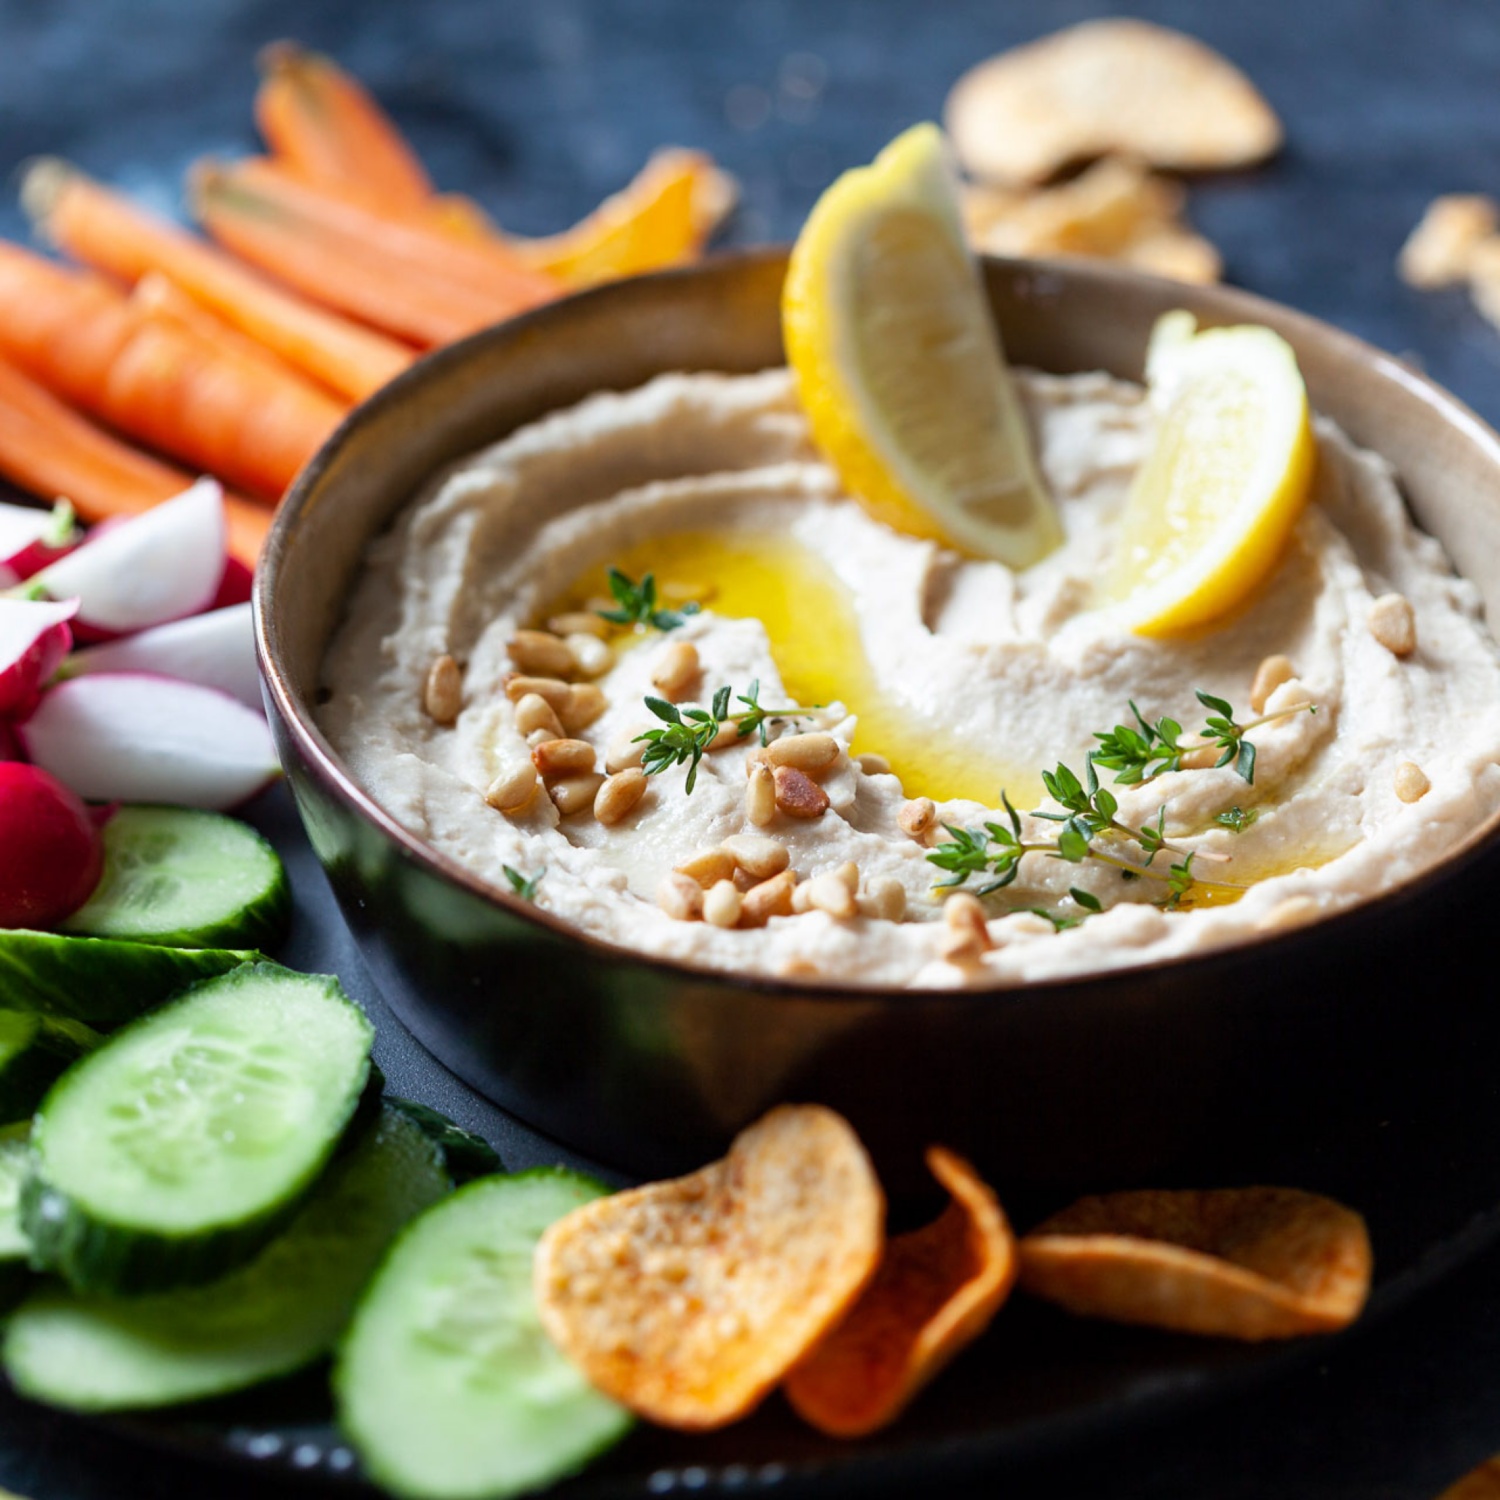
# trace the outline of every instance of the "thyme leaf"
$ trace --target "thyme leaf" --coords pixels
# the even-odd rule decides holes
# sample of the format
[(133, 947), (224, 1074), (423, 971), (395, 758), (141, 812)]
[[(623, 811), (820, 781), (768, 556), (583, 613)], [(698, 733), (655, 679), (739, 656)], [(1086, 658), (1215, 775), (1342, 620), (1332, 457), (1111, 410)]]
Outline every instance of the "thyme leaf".
[(502, 872), (515, 894), (523, 900), (534, 901), (540, 883), (546, 872), (545, 867), (529, 878), (507, 864), (502, 864)]
[(691, 601), (676, 609), (658, 608), (655, 575), (649, 572), (637, 583), (613, 565), (608, 571), (608, 587), (619, 608), (595, 611), (602, 619), (624, 626), (653, 627), (664, 632), (680, 627), (687, 617), (700, 612), (701, 604)]
[[(777, 720), (800, 716), (808, 711), (795, 703), (771, 709), (759, 703), (760, 682), (755, 678), (744, 693), (735, 695), (730, 685), (719, 687), (708, 710), (696, 706), (683, 709), (661, 698), (646, 696), (645, 705), (666, 727), (646, 730), (632, 742), (646, 742), (641, 765), (647, 775), (656, 775), (675, 765), (686, 765), (688, 770), (683, 789), (690, 795), (695, 788), (697, 771), (703, 756), (727, 723), (736, 725), (738, 739), (758, 732), (762, 746), (768, 743), (768, 726)], [(743, 711), (730, 713), (731, 696), (746, 707)]]

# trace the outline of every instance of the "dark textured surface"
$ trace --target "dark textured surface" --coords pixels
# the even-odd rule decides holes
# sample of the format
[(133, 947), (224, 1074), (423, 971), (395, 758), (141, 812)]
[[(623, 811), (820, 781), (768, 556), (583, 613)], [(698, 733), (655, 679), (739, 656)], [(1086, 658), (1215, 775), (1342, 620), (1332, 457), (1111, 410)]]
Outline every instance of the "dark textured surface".
[[(369, 81), (409, 131), (441, 186), (469, 191), (516, 230), (549, 231), (582, 214), (665, 142), (707, 147), (742, 180), (746, 196), (731, 237), (741, 242), (790, 236), (821, 186), (913, 120), (937, 113), (948, 85), (966, 65), (999, 47), (1105, 9), (1086, 3), (799, 3), (795, 0), (482, 3), (214, 4), (204, 0), (0, 0), (0, 167), (41, 152), (59, 153), (165, 207), (174, 204), (183, 167), (197, 154), (251, 149), (252, 56), (260, 44), (286, 34), (333, 52)], [(1193, 188), (1190, 213), (1224, 250), (1231, 279), (1413, 357), (1492, 422), (1500, 418), (1500, 339), (1458, 293), (1418, 294), (1396, 281), (1392, 260), (1406, 231), (1435, 192), (1500, 188), (1500, 9), (1488, 0), (1365, 4), (1350, 0), (1213, 7), (1179, 3), (1134, 6), (1135, 11), (1200, 33), (1247, 67), (1285, 119), (1290, 146), (1277, 163), (1250, 173), (1206, 179)], [(1009, 1495), (1368, 1497), (1425, 1500), (1500, 1443), (1500, 1253), (1492, 1251), (1403, 1309), (1262, 1386), (1169, 1418), (1124, 1418), (1121, 1432), (1064, 1446), (1043, 1461), (993, 1474)], [(288, 1487), (197, 1467), (0, 1398), (0, 1483), (40, 1500), (267, 1495)], [(556, 1154), (475, 1099), (387, 1021), (379, 1054), (392, 1081), (493, 1135), (513, 1166)], [(335, 966), (378, 1016), (381, 1011), (316, 871), (304, 857), (294, 871), (303, 908), (288, 960)], [(1466, 1155), (1461, 1131), (1448, 1151), (1411, 1164), (1440, 1191)], [(2, 205), (0, 234), (23, 233), (18, 213)], [(910, 1493), (911, 1475), (892, 1473), (892, 1487)], [(1493, 1128), (1476, 1108), (1475, 1131)]]

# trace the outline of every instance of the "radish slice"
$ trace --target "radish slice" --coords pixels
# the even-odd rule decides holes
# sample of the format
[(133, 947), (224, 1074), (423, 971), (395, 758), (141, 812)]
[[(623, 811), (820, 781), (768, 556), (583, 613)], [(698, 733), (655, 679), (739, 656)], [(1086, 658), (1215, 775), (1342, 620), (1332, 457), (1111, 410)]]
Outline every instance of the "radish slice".
[(74, 510), (68, 502), (60, 500), (49, 510), (0, 503), (0, 572), (6, 586), (29, 579), (36, 573), (68, 554), (76, 544), (79, 535)]
[(146, 673), (99, 673), (71, 679), (47, 691), (33, 715), (17, 732), (29, 757), (89, 800), (171, 804), (215, 810), (230, 809), (258, 791), (280, 772), (265, 717), (222, 692)]
[(0, 599), (0, 717), (23, 718), (35, 708), (40, 693), (72, 646), (72, 634), (68, 622), (78, 613), (78, 600), (68, 600), (61, 603)]
[(221, 487), (213, 480), (202, 479), (178, 496), (106, 530), (98, 530), (67, 557), (43, 570), (35, 579), (54, 598), (76, 598), (80, 601), (79, 622), (90, 628), (119, 634), (139, 630), (198, 613), (214, 599), (225, 567), (226, 531)]
[(250, 605), (243, 604), (183, 619), (75, 653), (63, 666), (68, 677), (100, 672), (144, 672), (193, 683), (225, 692), (258, 711), (262, 705)]

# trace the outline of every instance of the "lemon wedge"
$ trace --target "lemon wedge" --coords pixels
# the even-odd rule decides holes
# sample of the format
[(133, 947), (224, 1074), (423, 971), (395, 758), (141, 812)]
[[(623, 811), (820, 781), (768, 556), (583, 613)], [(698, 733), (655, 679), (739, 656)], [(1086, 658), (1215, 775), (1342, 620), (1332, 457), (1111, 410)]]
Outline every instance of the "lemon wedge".
[(1309, 495), (1315, 464), (1315, 449), (1305, 388), (1292, 348), (1272, 330), (1252, 324), (1198, 331), (1192, 314), (1177, 310), (1159, 319), (1148, 347), (1147, 378), (1152, 400), (1161, 413), (1152, 450), (1137, 473), (1125, 505), (1116, 562), (1104, 588), (1126, 626), (1143, 635), (1163, 637), (1205, 624), (1241, 604), (1271, 572)]
[(851, 493), (873, 516), (897, 530), (1024, 569), (1062, 541), (1061, 527), (1038, 474), (1021, 410), (974, 262), (966, 246), (945, 139), (936, 126), (923, 123), (898, 136), (870, 166), (845, 172), (820, 197), (793, 248), (783, 295), (783, 328), (787, 354), (814, 437)]

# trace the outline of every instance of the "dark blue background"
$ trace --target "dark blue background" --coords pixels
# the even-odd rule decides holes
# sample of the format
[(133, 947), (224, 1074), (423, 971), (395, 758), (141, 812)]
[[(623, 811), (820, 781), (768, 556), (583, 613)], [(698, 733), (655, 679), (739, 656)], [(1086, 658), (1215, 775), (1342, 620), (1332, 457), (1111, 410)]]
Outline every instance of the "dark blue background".
[[(822, 186), (915, 120), (938, 115), (948, 86), (971, 63), (1006, 45), (1114, 8), (1075, 0), (952, 0), (922, 5), (886, 0), (682, 0), (377, 3), (222, 3), (188, 0), (0, 0), (0, 169), (40, 153), (61, 154), (161, 207), (175, 208), (183, 170), (197, 155), (255, 149), (250, 110), (257, 48), (285, 35), (330, 52), (370, 83), (408, 131), (441, 187), (472, 193), (510, 229), (547, 233), (583, 215), (664, 143), (705, 147), (741, 180), (744, 195), (731, 240), (789, 239)], [(1322, 317), (1419, 363), (1491, 421), (1500, 420), (1500, 339), (1459, 292), (1415, 293), (1395, 279), (1394, 254), (1431, 196), (1444, 191), (1500, 190), (1500, 7), (1491, 0), (1269, 0), (1237, 5), (1177, 2), (1133, 5), (1129, 10), (1200, 34), (1247, 69), (1286, 121), (1288, 149), (1267, 168), (1198, 180), (1189, 213), (1224, 252), (1229, 280)], [(1326, 1362), (1234, 1404), (1160, 1424), (1001, 1478), (1008, 1496), (1285, 1497), (1425, 1500), (1500, 1444), (1500, 1253), (1491, 1253), (1400, 1314), (1331, 1347)], [(0, 1481), (40, 1500), (101, 1500), (107, 1496), (259, 1495), (272, 1488), (167, 1461), (0, 1398)], [(296, 870), (303, 906), (335, 921), (315, 869)], [(363, 990), (356, 954), (323, 930), (351, 984)], [(388, 1072), (420, 1065), (398, 1041), (386, 1040)], [(18, 210), (0, 203), (0, 235), (25, 235)]]

